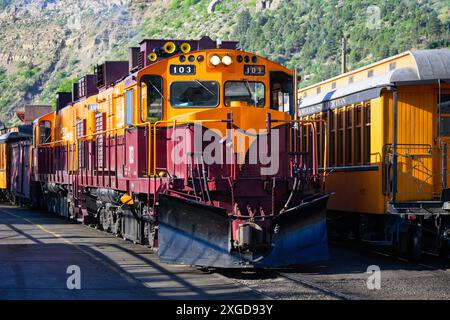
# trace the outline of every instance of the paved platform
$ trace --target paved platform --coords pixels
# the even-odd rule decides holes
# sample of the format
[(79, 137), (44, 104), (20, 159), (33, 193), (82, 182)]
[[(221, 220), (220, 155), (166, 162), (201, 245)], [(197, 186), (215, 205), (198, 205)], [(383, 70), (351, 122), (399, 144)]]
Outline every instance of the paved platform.
[[(216, 274), (207, 274), (192, 267), (167, 265), (158, 261), (157, 255), (151, 253), (147, 247), (138, 245), (116, 238), (111, 235), (41, 212), (4, 205), (0, 205), (0, 299), (174, 299), (229, 299), (240, 300), (265, 298), (245, 286), (241, 286)], [(68, 266), (79, 266), (81, 273), (80, 290), (68, 290), (67, 281), (71, 274), (67, 274)]]

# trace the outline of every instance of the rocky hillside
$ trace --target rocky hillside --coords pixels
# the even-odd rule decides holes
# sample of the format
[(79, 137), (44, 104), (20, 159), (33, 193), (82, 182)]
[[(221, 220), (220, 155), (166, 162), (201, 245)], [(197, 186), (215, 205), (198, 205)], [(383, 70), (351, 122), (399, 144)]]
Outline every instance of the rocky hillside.
[[(335, 74), (338, 69), (339, 39), (343, 36), (349, 38), (350, 65), (355, 67), (359, 63), (366, 63), (414, 47), (419, 48), (449, 46), (450, 32), (450, 16), (448, 0), (411, 1), (383, 1), (374, 12), (368, 9), (374, 1), (328, 0), (103, 0), (0, 0), (0, 122), (12, 122), (15, 109), (24, 103), (32, 102), (51, 103), (55, 90), (70, 88), (71, 81), (91, 70), (95, 64), (106, 59), (125, 59), (128, 47), (136, 44), (144, 38), (178, 37), (195, 38), (205, 35), (241, 41), (244, 48), (252, 50), (277, 60), (291, 67), (301, 65), (304, 73), (312, 82)], [(367, 21), (372, 21), (376, 27), (371, 29)]]

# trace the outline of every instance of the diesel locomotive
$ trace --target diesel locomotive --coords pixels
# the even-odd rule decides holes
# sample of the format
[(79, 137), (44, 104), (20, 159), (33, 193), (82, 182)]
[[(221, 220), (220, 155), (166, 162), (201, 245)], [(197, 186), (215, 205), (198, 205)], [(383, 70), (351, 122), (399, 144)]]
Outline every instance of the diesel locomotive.
[(238, 42), (213, 40), (205, 37), (199, 40), (143, 40), (138, 47), (130, 49), (129, 61), (106, 61), (74, 84), (72, 92), (58, 92), (56, 110), (34, 119), (30, 151), (30, 196), (21, 200), (32, 206), (46, 206), (50, 212), (91, 225), (132, 241), (153, 246), (162, 262), (210, 267), (234, 268), (251, 267), (263, 268), (296, 265), (328, 258), (325, 210), (331, 193), (324, 191), (325, 175), (318, 170), (318, 156), (316, 148), (312, 157), (300, 150), (300, 128), (307, 127), (314, 131), (321, 121), (297, 119), (297, 78), (296, 73), (260, 56), (237, 49)]

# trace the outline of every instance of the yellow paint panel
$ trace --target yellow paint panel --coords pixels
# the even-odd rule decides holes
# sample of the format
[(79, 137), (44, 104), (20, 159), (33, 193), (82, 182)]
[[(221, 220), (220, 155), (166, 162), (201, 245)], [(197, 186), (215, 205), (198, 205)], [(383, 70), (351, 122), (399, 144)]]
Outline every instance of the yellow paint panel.
[(0, 170), (0, 189), (7, 189), (7, 177), (6, 170)]
[(334, 172), (326, 179), (326, 189), (331, 192), (335, 192), (335, 195), (330, 198), (328, 209), (348, 212), (373, 213), (385, 213), (385, 206), (384, 197), (381, 191), (381, 184), (382, 182), (381, 171), (356, 171), (354, 172)]
[(0, 144), (0, 189), (7, 189), (7, 144)]
[[(435, 118), (436, 102), (436, 96), (432, 86), (417, 86), (411, 87), (405, 86), (398, 89), (398, 171), (398, 189), (397, 200), (400, 201), (432, 200), (435, 196), (435, 190), (434, 186), (437, 170), (434, 159), (439, 156), (436, 149), (435, 140), (437, 130)], [(393, 99), (392, 94), (387, 94), (388, 110), (386, 117), (389, 124), (388, 143), (392, 143), (392, 117)]]

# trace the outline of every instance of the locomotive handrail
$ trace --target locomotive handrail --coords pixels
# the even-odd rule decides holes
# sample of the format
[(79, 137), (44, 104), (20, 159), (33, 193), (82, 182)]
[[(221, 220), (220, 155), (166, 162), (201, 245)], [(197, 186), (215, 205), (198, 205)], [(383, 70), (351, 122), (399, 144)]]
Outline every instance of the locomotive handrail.
[[(206, 120), (186, 120), (182, 121), (172, 120), (163, 120), (157, 121), (153, 123), (149, 122), (147, 122), (149, 125), (149, 131), (152, 124), (153, 126), (153, 162), (154, 166), (153, 171), (153, 176), (156, 176), (156, 159), (157, 161), (156, 153), (157, 149), (156, 148), (156, 130), (158, 126), (158, 125), (166, 123), (173, 123), (175, 127), (178, 124), (185, 124), (206, 123), (229, 122), (233, 120), (227, 119), (218, 119), (214, 120), (208, 119)], [(148, 158), (148, 174), (151, 175), (150, 171), (151, 169), (151, 162), (150, 164), (151, 154), (150, 152), (151, 148), (150, 138), (149, 136)]]
[[(158, 125), (173, 123), (175, 127), (178, 124), (214, 123), (223, 122), (221, 123), (232, 122), (232, 119), (207, 119), (203, 120), (183, 120), (179, 121), (175, 120), (162, 120), (154, 122), (146, 122), (132, 125), (120, 128), (115, 128), (92, 133), (76, 137), (73, 142), (76, 144), (77, 140), (83, 140), (87, 138), (96, 136), (128, 129), (132, 127), (137, 127), (148, 126), (150, 132), (153, 128), (153, 149), (151, 146), (151, 140), (149, 136), (148, 151), (148, 175), (156, 176), (157, 172), (156, 167), (157, 155), (156, 132)], [(281, 123), (298, 123), (307, 125), (311, 125), (311, 126), (315, 132), (314, 123), (324, 123), (326, 132), (326, 120), (279, 120), (275, 119), (270, 122)], [(67, 140), (62, 139), (57, 141), (36, 145), (39, 147), (55, 146), (56, 144), (67, 143)], [(324, 169), (327, 167), (327, 148), (328, 142), (327, 135), (325, 135), (324, 147)], [(316, 174), (316, 168), (314, 163), (314, 170)], [(153, 161), (153, 172), (152, 169), (152, 159)], [(326, 170), (324, 170), (324, 176), (325, 177)], [(153, 156), (152, 158), (151, 151), (153, 151)]]
[[(110, 129), (97, 132), (77, 137), (71, 142), (76, 143), (77, 140), (85, 139), (86, 138), (104, 134), (107, 133), (116, 131), (124, 129), (123, 130), (129, 129), (128, 128), (131, 126), (126, 126), (128, 127)], [(70, 141), (68, 140), (60, 139), (62, 140), (59, 140), (47, 143), (39, 144), (37, 144), (37, 147), (42, 147), (50, 146), (62, 143), (66, 143)]]
[[(301, 124), (310, 125), (313, 129), (315, 131), (314, 123), (323, 123), (325, 128), (324, 128), (325, 133), (327, 133), (327, 121), (322, 119), (300, 120), (280, 120), (274, 119), (276, 120), (269, 120), (272, 122), (293, 123), (297, 123)], [(324, 134), (324, 164), (322, 170), (323, 168), (323, 178), (325, 181), (326, 175), (327, 166), (328, 150), (328, 134)], [(317, 174), (317, 170), (315, 169), (314, 168), (315, 173), (313, 174)]]
[[(150, 132), (153, 125), (153, 144), (154, 142), (153, 151), (153, 157), (154, 167), (153, 172), (150, 172), (151, 168), (151, 141), (149, 136), (148, 155), (148, 175), (156, 175), (156, 130), (159, 125), (165, 123), (184, 124), (206, 123), (229, 122), (232, 120), (226, 119), (219, 119), (215, 120), (207, 119), (205, 120), (184, 120), (182, 121), (162, 120), (155, 122), (147, 122), (134, 124), (127, 126), (119, 128), (115, 128), (92, 133), (76, 137), (72, 142), (72, 143), (76, 144), (78, 140), (82, 140), (87, 138), (105, 134), (122, 130), (126, 130), (133, 127), (141, 127), (148, 126)], [(37, 147), (49, 147), (68, 142), (68, 140), (60, 139), (62, 140), (54, 141), (42, 144), (38, 144)]]

